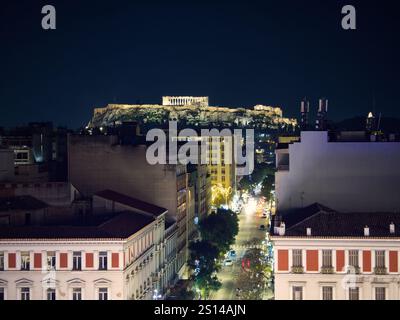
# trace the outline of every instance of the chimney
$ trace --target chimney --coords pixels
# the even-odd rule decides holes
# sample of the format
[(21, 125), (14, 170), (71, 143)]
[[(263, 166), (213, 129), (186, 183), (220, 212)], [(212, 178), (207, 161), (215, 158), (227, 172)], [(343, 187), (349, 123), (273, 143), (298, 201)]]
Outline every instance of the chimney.
[(279, 228), (279, 236), (284, 236), (285, 234), (286, 229), (285, 227), (285, 223), (283, 222), (281, 222), (281, 224)]
[(395, 224), (392, 222), (391, 221), (390, 228), (390, 234), (394, 235), (395, 233)]
[(369, 237), (370, 233), (369, 227), (367, 226), (365, 226), (364, 229), (364, 235), (365, 237)]
[(306, 231), (307, 236), (311, 236), (312, 234), (312, 229), (311, 228), (307, 228)]

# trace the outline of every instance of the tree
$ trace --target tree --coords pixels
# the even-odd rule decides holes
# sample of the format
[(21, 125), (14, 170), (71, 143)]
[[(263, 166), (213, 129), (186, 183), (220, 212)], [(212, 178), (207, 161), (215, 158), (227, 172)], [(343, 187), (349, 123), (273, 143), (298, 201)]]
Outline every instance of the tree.
[(190, 268), (194, 271), (192, 277), (196, 286), (201, 292), (203, 297), (207, 298), (211, 291), (218, 290), (221, 284), (216, 275), (220, 267), (218, 258), (226, 252), (234, 242), (235, 237), (238, 232), (238, 219), (236, 214), (230, 210), (218, 209), (217, 212), (212, 214), (203, 220), (200, 224), (201, 241), (192, 242), (189, 247), (191, 254), (191, 258), (189, 262)]
[(238, 285), (240, 290), (238, 294), (239, 294), (240, 298), (246, 300), (258, 300), (262, 299), (266, 288), (266, 282), (270, 279), (272, 274), (272, 270), (270, 266), (265, 261), (263, 252), (260, 249), (254, 248), (247, 250), (243, 258), (244, 260), (244, 266), (238, 280)]
[(189, 266), (194, 270), (199, 267), (201, 273), (202, 272), (213, 274), (219, 268), (215, 265), (215, 261), (218, 257), (219, 253), (218, 248), (214, 245), (207, 241), (201, 240), (202, 241), (191, 242), (189, 247), (191, 254), (191, 258), (189, 262)]
[(264, 179), (262, 184), (261, 195), (264, 196), (268, 201), (271, 197), (271, 191), (275, 189), (274, 188), (275, 179), (274, 175), (267, 175)]
[(259, 164), (256, 164), (253, 172), (250, 176), (246, 176), (242, 178), (239, 184), (241, 189), (247, 191), (252, 191), (256, 185), (260, 184), (261, 183), (264, 185), (265, 182), (268, 186), (270, 185), (272, 189), (272, 187), (273, 181), (272, 183), (270, 182), (274, 180), (275, 169), (271, 166), (267, 164), (263, 163)]
[(220, 288), (221, 284), (215, 274), (219, 267), (217, 263), (217, 259), (219, 255), (219, 251), (216, 246), (207, 241), (202, 240), (200, 241), (192, 242), (189, 247), (191, 252), (191, 258), (189, 262), (189, 266), (194, 272), (192, 279), (195, 283), (196, 287), (199, 288), (203, 297), (207, 298), (212, 290), (217, 290)]
[(203, 240), (207, 241), (212, 244), (218, 248), (220, 254), (223, 254), (228, 251), (230, 247), (234, 242), (239, 230), (238, 221), (237, 215), (233, 211), (229, 210), (222, 209), (218, 209), (216, 213), (211, 214), (200, 223), (200, 229), (201, 235)]

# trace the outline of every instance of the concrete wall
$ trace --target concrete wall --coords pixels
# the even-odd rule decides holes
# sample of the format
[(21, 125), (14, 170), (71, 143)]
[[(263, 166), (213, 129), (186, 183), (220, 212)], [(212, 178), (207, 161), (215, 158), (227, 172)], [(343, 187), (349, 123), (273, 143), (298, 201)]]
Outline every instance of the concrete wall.
[(278, 210), (285, 210), (305, 206), (318, 202), (339, 211), (364, 211), (368, 212), (381, 211), (400, 211), (400, 205), (400, 142), (328, 142), (327, 132), (301, 132), (301, 142), (289, 145), (289, 171), (277, 171), (276, 176), (276, 194), (278, 202)]
[(69, 181), (83, 196), (91, 196), (97, 192), (108, 189), (148, 202), (167, 209), (167, 216), (177, 222), (178, 228), (178, 251), (177, 264), (179, 270), (186, 263), (187, 231), (186, 220), (187, 216), (186, 197), (187, 179), (186, 166), (180, 165), (150, 165), (146, 159), (146, 146), (142, 145), (137, 146), (116, 144), (116, 138), (112, 136), (69, 136)]
[(123, 146), (112, 143), (116, 141), (111, 136), (69, 136), (69, 181), (85, 196), (91, 196), (96, 192), (108, 189), (149, 202), (167, 209), (170, 216), (175, 218), (177, 213), (177, 186), (176, 182), (177, 178), (176, 169), (174, 166), (156, 165), (153, 166), (147, 163), (145, 156), (146, 152), (146, 146)]
[(74, 198), (74, 194), (75, 188), (68, 183), (62, 182), (51, 182), (47, 183), (10, 183), (0, 184), (0, 197), (5, 197), (24, 196), (28, 195), (38, 199), (52, 206), (64, 206), (69, 207)]

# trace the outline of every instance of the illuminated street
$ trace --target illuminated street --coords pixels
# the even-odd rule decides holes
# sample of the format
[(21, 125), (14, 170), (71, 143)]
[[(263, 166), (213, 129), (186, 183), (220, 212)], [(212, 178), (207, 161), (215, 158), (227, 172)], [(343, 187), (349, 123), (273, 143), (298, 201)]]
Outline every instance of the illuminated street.
[[(236, 252), (237, 257), (235, 263), (231, 266), (223, 266), (221, 271), (218, 274), (218, 278), (222, 283), (222, 287), (216, 292), (211, 295), (211, 300), (224, 300), (222, 299), (232, 300), (236, 300), (236, 290), (237, 288), (236, 281), (241, 271), (241, 257), (245, 254), (247, 242), (254, 239), (259, 240), (259, 245), (265, 238), (266, 231), (259, 230), (259, 226), (266, 224), (267, 220), (261, 217), (256, 212), (256, 206), (250, 210), (244, 208), (239, 216), (239, 232), (237, 236), (235, 245), (232, 247)], [(249, 206), (245, 207), (249, 209)]]

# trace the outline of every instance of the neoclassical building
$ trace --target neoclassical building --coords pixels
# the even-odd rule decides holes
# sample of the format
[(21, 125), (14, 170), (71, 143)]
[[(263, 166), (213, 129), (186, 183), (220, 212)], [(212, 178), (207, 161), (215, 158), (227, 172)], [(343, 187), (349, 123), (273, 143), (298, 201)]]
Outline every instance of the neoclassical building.
[(76, 217), (50, 225), (12, 226), (0, 227), (0, 299), (19, 300), (74, 300), (145, 299), (162, 298), (176, 276), (176, 223), (165, 221), (167, 210), (153, 205), (106, 189), (94, 197), (93, 204), (96, 209), (91, 216)]

